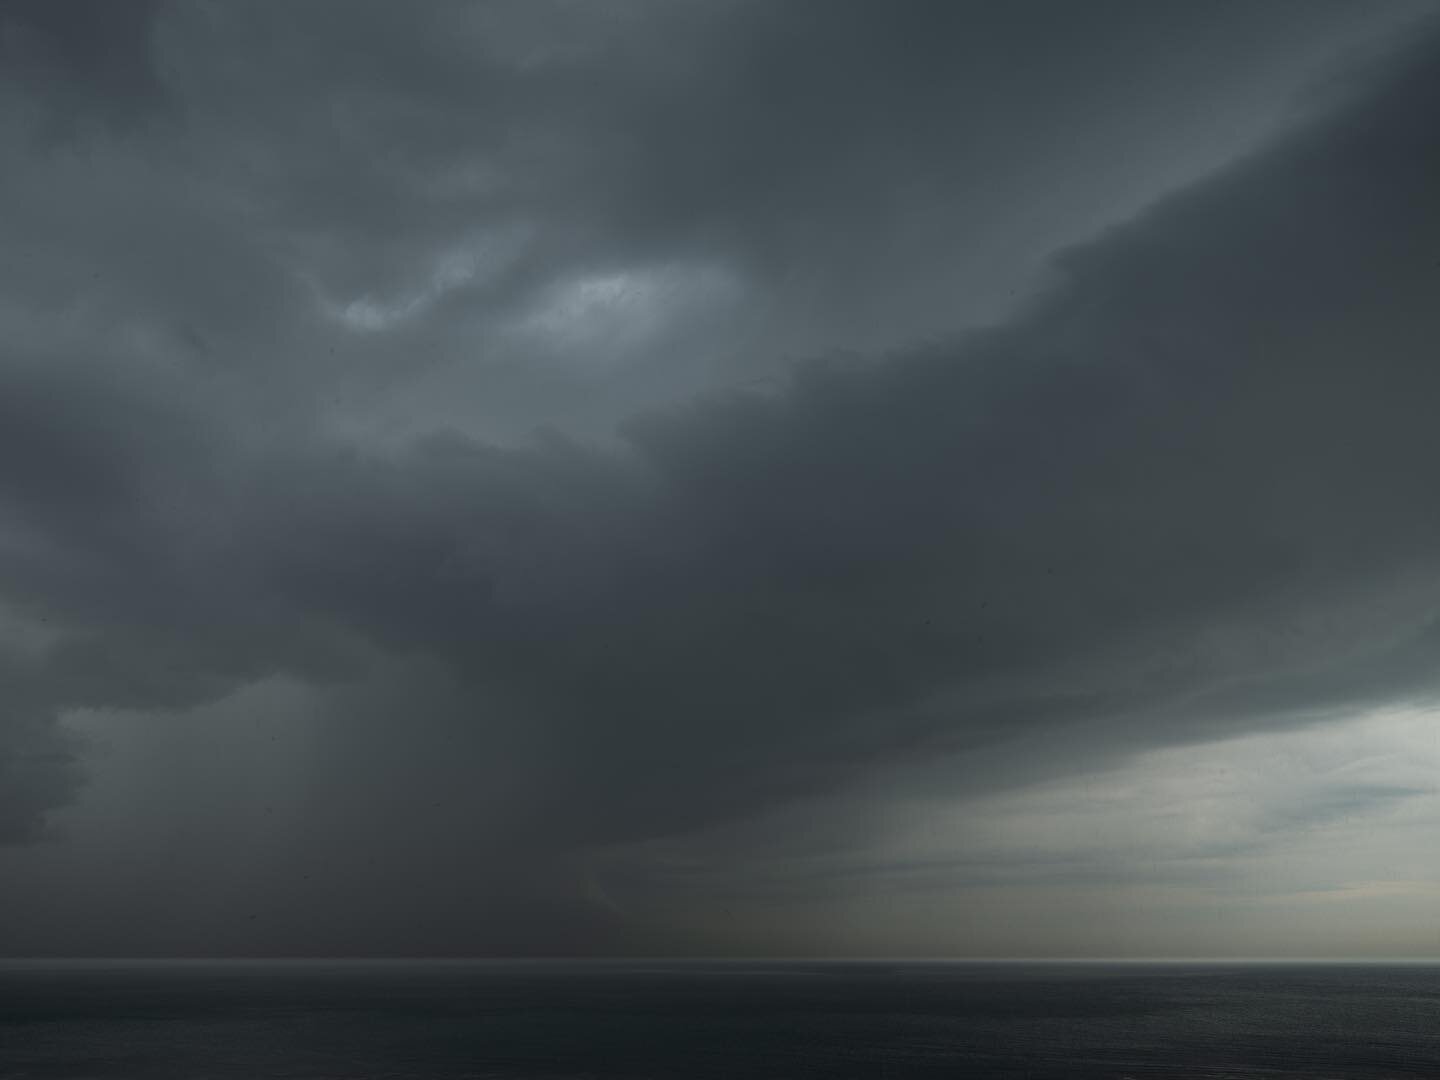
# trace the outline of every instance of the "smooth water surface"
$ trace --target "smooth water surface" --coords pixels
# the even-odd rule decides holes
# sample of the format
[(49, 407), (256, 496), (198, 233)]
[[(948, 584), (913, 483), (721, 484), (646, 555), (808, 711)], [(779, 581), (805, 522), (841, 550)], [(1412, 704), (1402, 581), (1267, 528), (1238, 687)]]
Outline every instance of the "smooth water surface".
[(0, 1080), (134, 1078), (534, 1078), (538, 1080), (834, 1077), (1223, 1078), (1440, 1078), (1440, 967), (1424, 965), (1202, 964), (472, 962), (11, 962), (0, 963)]

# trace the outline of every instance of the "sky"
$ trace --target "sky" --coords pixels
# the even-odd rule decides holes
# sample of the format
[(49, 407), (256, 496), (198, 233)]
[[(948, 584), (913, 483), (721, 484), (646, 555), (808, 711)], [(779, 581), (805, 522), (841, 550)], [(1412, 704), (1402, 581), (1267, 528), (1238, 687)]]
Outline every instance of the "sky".
[(1429, 0), (474, 0), (0, 0), (0, 956), (699, 955), (1009, 957), (1440, 957), (1440, 455), (1440, 7)]

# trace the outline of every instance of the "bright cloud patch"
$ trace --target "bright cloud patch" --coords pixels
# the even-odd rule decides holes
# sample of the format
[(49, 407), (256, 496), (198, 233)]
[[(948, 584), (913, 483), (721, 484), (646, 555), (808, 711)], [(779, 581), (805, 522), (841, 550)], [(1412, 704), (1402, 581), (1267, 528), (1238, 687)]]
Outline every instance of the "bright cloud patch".
[[(740, 911), (735, 928), (743, 935), (764, 926), (811, 939), (823, 954), (852, 941), (857, 949), (907, 951), (912, 940), (949, 941), (955, 950), (988, 952), (997, 942), (1008, 948), (1007, 918), (1030, 927), (1014, 947), (1044, 949), (1045, 935), (1034, 926), (1068, 927), (1069, 942), (1088, 933), (1070, 920), (1088, 920), (1096, 954), (1174, 954), (1159, 935), (1166, 918), (1194, 927), (1210, 909), (1232, 913), (1213, 950), (1236, 955), (1325, 955), (1339, 920), (1352, 942), (1372, 937), (1376, 955), (1435, 924), (1434, 904), (1440, 897), (1440, 867), (1422, 838), (1440, 834), (1440, 711), (1396, 708), (1322, 726), (1149, 751), (1112, 769), (979, 798), (877, 796), (857, 818), (884, 824), (856, 842), (819, 853), (796, 853), (794, 837), (808, 835), (807, 813), (834, 811), (817, 806), (747, 830), (743, 844), (717, 834), (700, 843), (653, 845), (644, 854), (652, 869), (636, 886), (621, 852), (619, 878), (637, 890), (628, 897), (612, 887), (617, 906), (667, 912), (682, 922), (716, 893), (729, 896)], [(785, 914), (817, 907), (829, 914), (802, 932)], [(770, 837), (769, 854), (755, 855), (756, 836)], [(877, 919), (877, 905), (892, 913)]]
[(558, 282), (542, 292), (535, 305), (516, 322), (517, 335), (562, 354), (583, 352), (591, 363), (594, 357), (616, 358), (631, 350), (649, 345), (679, 324), (692, 325), (736, 297), (737, 283), (721, 269), (712, 266), (669, 265), (657, 267), (623, 269), (578, 276)]
[(373, 333), (386, 331), (427, 312), (450, 295), (468, 287), (483, 284), (495, 277), (518, 256), (523, 240), (518, 231), (480, 239), (434, 257), (419, 286), (384, 297), (369, 293), (343, 302), (328, 298), (318, 286), (316, 291), (322, 293), (321, 306), (328, 316), (355, 333)]

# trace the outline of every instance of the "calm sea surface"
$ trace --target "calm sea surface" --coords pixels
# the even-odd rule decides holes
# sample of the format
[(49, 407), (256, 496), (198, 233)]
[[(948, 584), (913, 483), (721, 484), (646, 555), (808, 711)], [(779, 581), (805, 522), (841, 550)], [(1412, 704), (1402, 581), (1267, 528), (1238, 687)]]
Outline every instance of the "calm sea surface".
[(33, 963), (0, 961), (0, 1080), (111, 1078), (534, 1078), (538, 1080), (834, 1077), (1225, 1078), (1440, 1078), (1440, 966), (1320, 965), (826, 963), (310, 962)]

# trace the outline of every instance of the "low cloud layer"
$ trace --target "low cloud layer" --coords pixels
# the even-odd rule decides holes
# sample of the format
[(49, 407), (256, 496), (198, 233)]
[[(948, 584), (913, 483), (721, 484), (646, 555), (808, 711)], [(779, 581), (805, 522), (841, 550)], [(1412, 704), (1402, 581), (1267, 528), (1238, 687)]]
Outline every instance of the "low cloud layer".
[[(1433, 926), (1440, 871), (1424, 841), (1440, 823), (1440, 793), (1436, 784), (1435, 709), (1380, 711), (1322, 724), (1147, 751), (983, 796), (956, 785), (915, 790), (910, 773), (881, 777), (837, 800), (800, 803), (766, 819), (616, 850), (595, 869), (609, 904), (633, 918), (699, 926), (734, 952), (797, 951), (822, 955), (1125, 956), (1415, 957)], [(850, 826), (838, 834), (833, 825), (843, 809)]]
[[(22, 55), (0, 121), (29, 162), (0, 181), (16, 225), (0, 297), (0, 839), (29, 840), (78, 789), (80, 749), (59, 716), (185, 712), (289, 685), (306, 767), (256, 885), (270, 947), (294, 950), (329, 910), (336, 951), (603, 945), (624, 921), (586, 860), (841, 795), (895, 770), (976, 798), (1132, 754), (1433, 698), (1439, 609), (1435, 342), (1440, 338), (1440, 54), (1429, 31), (1351, 63), (1282, 135), (1081, 244), (1076, 237), (1118, 216), (1103, 167), (1070, 181), (1050, 171), (1022, 201), (1064, 218), (991, 238), (948, 200), (1042, 174), (1031, 131), (1126, 140), (1125, 89), (1091, 77), (1112, 58), (1067, 36), (1125, 26), (1135, 56), (1200, 8), (1101, 6), (1093, 23), (1059, 8), (1027, 56), (1094, 94), (1079, 102), (998, 73), (949, 75), (947, 42), (980, 17), (992, 41), (1026, 40), (1012, 16), (958, 6), (838, 7), (813, 24), (806, 5), (612, 6), (546, 23), (547, 7), (428, 5), (417, 25), (396, 6), (306, 7), (136, 4), (96, 52), (90, 18), (5, 3), (6, 48)], [(947, 260), (962, 240), (1004, 249), (1011, 234), (1021, 255), (997, 274), (1016, 283), (1055, 245), (1043, 288), (1023, 303), (991, 297), (946, 322), (988, 260)], [(1271, 41), (1294, 8), (1277, 2), (1246, 21), (1224, 4), (1196, 33)], [(375, 885), (348, 926), (331, 904), (339, 881)], [(302, 44), (308, 19), (324, 28), (318, 77)], [(995, 109), (964, 110), (981, 85), (1010, 95)], [(423, 941), (383, 922), (382, 907), (425, 925)], [(1129, 173), (1137, 197), (1181, 178)], [(907, 75), (847, 85), (862, 50), (865, 69)], [(345, 865), (322, 885), (301, 885), (328, 858)], [(326, 153), (306, 155), (311, 129), (326, 131)], [(384, 882), (359, 869), (379, 854)]]

